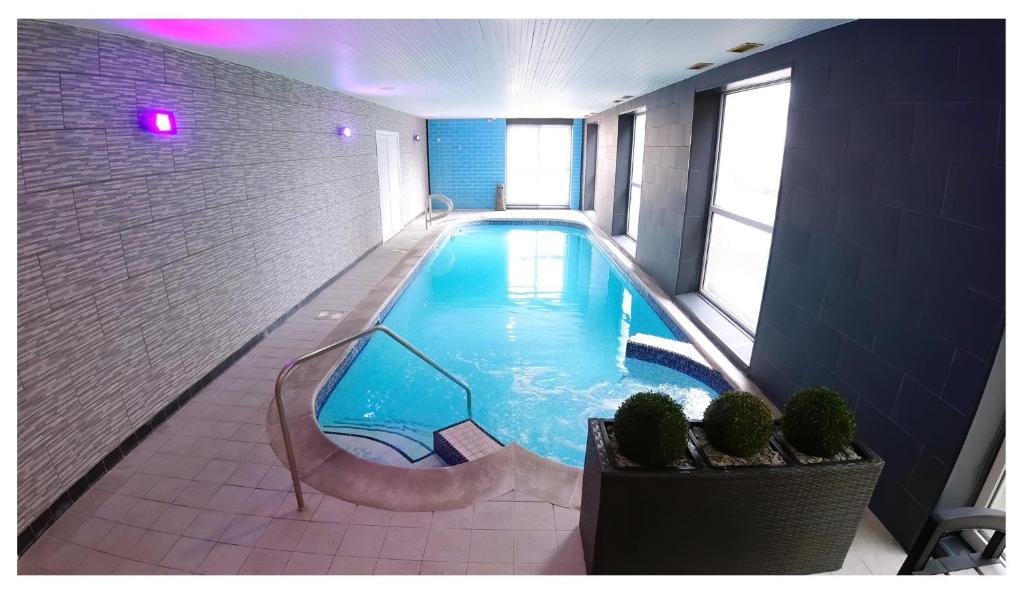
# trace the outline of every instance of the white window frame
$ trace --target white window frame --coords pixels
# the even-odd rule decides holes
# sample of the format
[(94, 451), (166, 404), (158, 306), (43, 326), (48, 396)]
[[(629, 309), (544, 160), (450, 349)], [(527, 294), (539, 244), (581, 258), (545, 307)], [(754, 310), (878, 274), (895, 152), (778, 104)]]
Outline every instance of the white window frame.
[[(630, 162), (627, 195), (625, 235), (635, 242), (637, 238), (629, 233), (631, 219), (629, 215), (634, 198), (634, 189), (639, 195), (640, 202), (643, 198), (642, 188), (643, 178), (643, 165), (645, 157), (646, 125), (646, 108), (641, 108), (633, 112), (633, 129), (631, 143)], [(640, 167), (636, 168), (636, 159), (638, 146), (637, 141), (640, 117), (643, 117), (644, 138), (639, 146), (640, 160)], [(641, 216), (638, 203), (636, 213), (637, 219)], [(637, 222), (637, 237), (639, 234), (639, 219)], [(635, 177), (639, 181), (634, 181)]]
[[(717, 132), (715, 140), (715, 158), (713, 179), (708, 201), (709, 206), (706, 224), (698, 294), (726, 317), (740, 330), (753, 339), (757, 328), (751, 328), (741, 321), (739, 316), (709, 293), (704, 291), (704, 284), (707, 270), (708, 250), (710, 244), (713, 218), (716, 214), (769, 234), (769, 246), (774, 238), (774, 226), (750, 219), (724, 208), (714, 205), (717, 191), (721, 144), (721, 136), (725, 115), (726, 99), (728, 95), (757, 89), (778, 84), (791, 83), (791, 71), (786, 69), (781, 71), (757, 77), (731, 85), (720, 96)], [(781, 179), (781, 168), (779, 174)]]
[[(1005, 439), (1003, 440), (988, 475), (980, 490), (979, 495), (975, 503), (976, 507), (991, 507), (997, 491), (1001, 488), (1005, 488), (1006, 463), (1005, 446)], [(984, 550), (990, 538), (980, 530), (965, 530), (961, 532), (962, 538), (977, 552)], [(1005, 558), (1005, 551), (1001, 557)]]
[[(519, 123), (513, 122), (506, 125), (505, 152), (506, 156), (505, 163), (506, 174), (511, 170), (509, 166), (509, 136), (507, 128), (515, 126), (536, 127), (539, 135), (541, 128), (552, 127), (564, 127), (569, 129), (569, 136), (566, 159), (567, 168), (568, 189), (564, 198), (564, 204), (543, 204), (524, 202), (515, 202), (513, 194), (507, 191), (514, 189), (507, 185), (506, 207), (510, 209), (571, 209), (572, 181), (573, 123)], [(537, 158), (538, 162), (537, 169), (538, 175), (542, 170), (539, 165), (540, 151), (538, 150)]]

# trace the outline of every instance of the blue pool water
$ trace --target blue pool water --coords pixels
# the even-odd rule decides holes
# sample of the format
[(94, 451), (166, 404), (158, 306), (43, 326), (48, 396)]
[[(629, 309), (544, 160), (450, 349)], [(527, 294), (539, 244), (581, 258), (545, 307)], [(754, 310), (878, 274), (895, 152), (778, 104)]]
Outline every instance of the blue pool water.
[[(611, 417), (621, 401), (636, 391), (661, 390), (681, 400), (690, 416), (698, 419), (716, 391), (684, 373), (625, 357), (626, 339), (637, 332), (678, 339), (629, 281), (590, 240), (587, 231), (576, 227), (539, 224), (491, 224), (460, 227), (424, 264), (382, 322), (472, 386), (474, 420), (504, 443), (515, 442), (541, 455), (571, 465), (582, 466), (585, 450), (587, 417)], [(431, 445), (433, 431), (466, 418), (465, 392), (383, 334), (371, 337), (325, 401), (317, 417), (322, 426), (382, 428)]]

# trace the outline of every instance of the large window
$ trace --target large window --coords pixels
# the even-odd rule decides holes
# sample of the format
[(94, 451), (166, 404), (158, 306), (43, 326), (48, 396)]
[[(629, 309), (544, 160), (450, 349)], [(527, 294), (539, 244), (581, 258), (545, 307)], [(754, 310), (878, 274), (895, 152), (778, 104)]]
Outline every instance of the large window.
[(642, 192), (643, 165), (646, 121), (646, 112), (640, 112), (635, 115), (633, 130), (633, 141), (629, 173), (629, 182), (626, 227), (626, 235), (635, 240), (638, 236), (639, 214)]
[(715, 181), (710, 209), (701, 288), (702, 294), (751, 334), (755, 332), (762, 299), (777, 204), (786, 133), (790, 84), (786, 78), (771, 83), (727, 92), (722, 97)]
[(572, 124), (520, 124), (510, 123), (507, 127), (506, 163), (507, 177), (507, 204), (514, 206), (568, 207), (570, 196), (570, 177)]

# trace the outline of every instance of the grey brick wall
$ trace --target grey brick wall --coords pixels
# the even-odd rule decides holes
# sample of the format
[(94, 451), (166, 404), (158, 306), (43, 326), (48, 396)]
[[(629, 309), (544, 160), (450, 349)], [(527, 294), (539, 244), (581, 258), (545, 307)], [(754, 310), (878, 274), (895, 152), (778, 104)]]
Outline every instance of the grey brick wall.
[(789, 121), (778, 212), (761, 315), (749, 373), (779, 406), (800, 386), (826, 384), (843, 391), (855, 407), (861, 435), (887, 462), (870, 507), (905, 546), (912, 540), (937, 501), (963, 445), (1003, 333), (1005, 308), (1005, 29), (1004, 21), (860, 21), (827, 30), (713, 69), (588, 118), (600, 124), (596, 198), (597, 222), (611, 230), (617, 114), (645, 104), (648, 111), (637, 261), (669, 291), (696, 282), (681, 275), (680, 260), (701, 246), (706, 203), (687, 213), (688, 191), (710, 184), (707, 147), (695, 142), (706, 122), (694, 122), (694, 93), (787, 66), (793, 67)]
[[(411, 142), (414, 132), (426, 137), (424, 120), (332, 91), (216, 59), (132, 38), (40, 21), (18, 21), (18, 515), (19, 531), (85, 472), (153, 414), (298, 301), (381, 240), (374, 129), (400, 132), (403, 192), (413, 208), (422, 204), (427, 191), (425, 144)], [(137, 129), (138, 110), (158, 106), (175, 110), (180, 134), (165, 138)], [(356, 135), (345, 140), (335, 133), (339, 124), (351, 126)]]

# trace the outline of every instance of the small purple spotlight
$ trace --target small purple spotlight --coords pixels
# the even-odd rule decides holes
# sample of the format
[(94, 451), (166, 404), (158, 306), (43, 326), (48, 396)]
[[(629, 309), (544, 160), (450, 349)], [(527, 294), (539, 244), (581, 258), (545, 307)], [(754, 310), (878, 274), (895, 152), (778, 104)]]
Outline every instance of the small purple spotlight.
[(177, 130), (176, 122), (173, 112), (161, 109), (145, 111), (140, 117), (140, 127), (154, 134), (176, 134)]
[(338, 128), (338, 133), (342, 136), (349, 139), (352, 135), (352, 131), (350, 127), (346, 126), (342, 126)]

